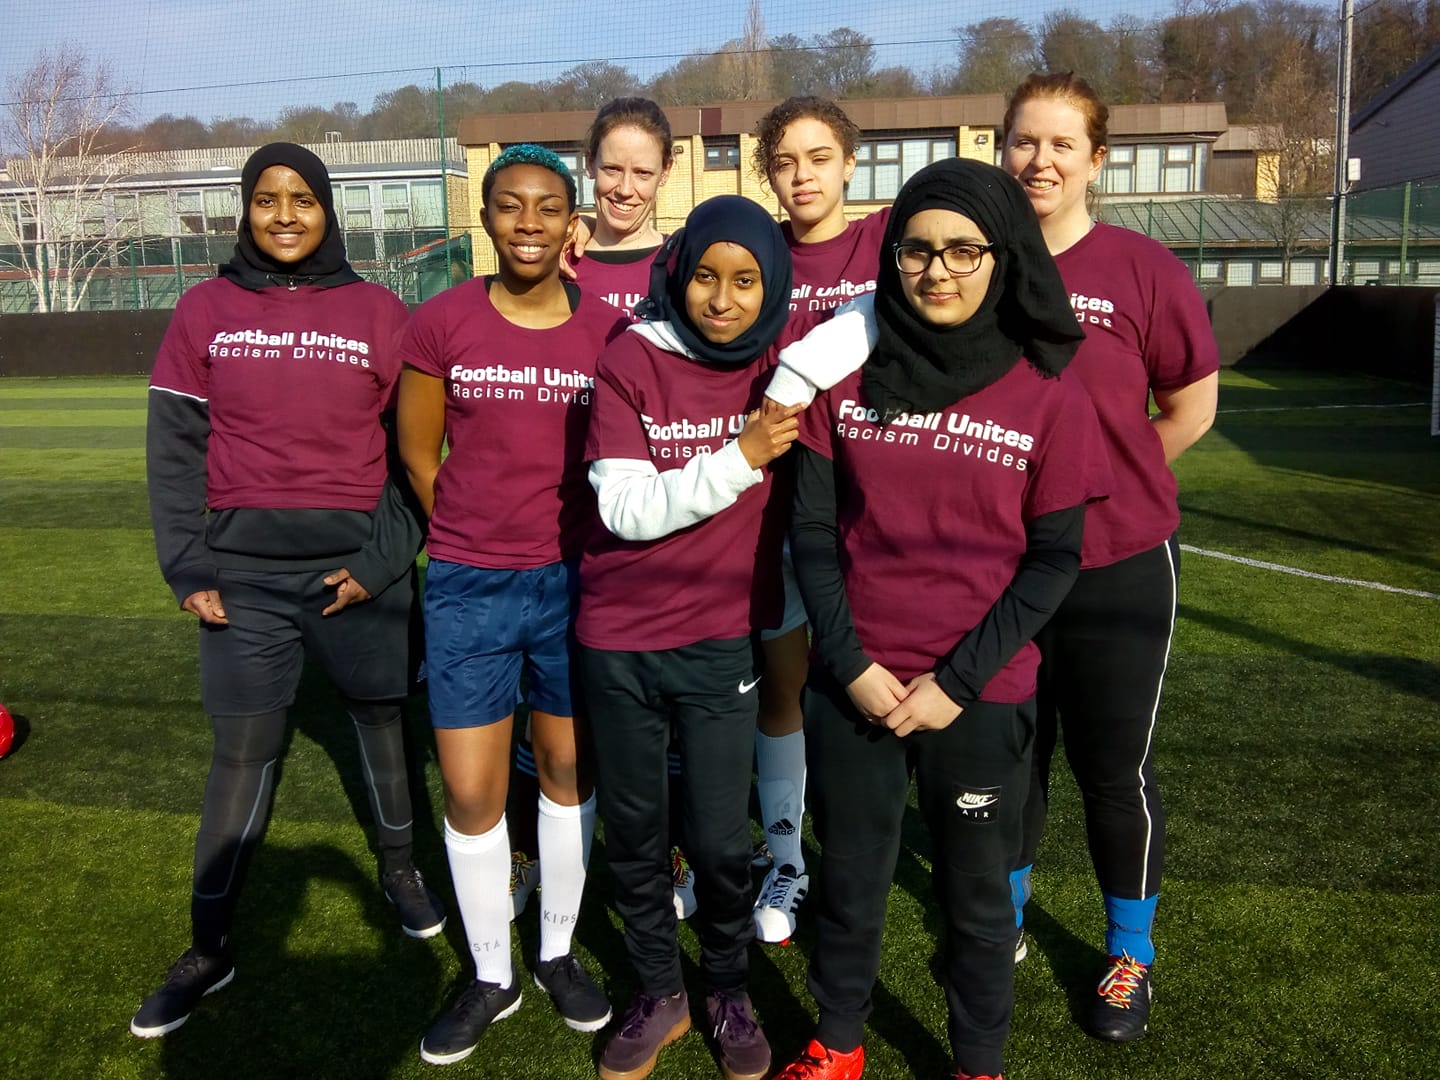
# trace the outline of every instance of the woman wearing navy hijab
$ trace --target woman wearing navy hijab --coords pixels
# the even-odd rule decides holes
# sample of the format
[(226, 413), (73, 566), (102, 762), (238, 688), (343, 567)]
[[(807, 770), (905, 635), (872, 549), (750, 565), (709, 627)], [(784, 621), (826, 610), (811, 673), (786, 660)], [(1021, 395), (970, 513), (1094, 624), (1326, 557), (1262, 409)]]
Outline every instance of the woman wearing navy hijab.
[(780, 554), (790, 495), (772, 466), (796, 438), (795, 410), (760, 411), (764, 389), (788, 334), (791, 266), (780, 229), (759, 205), (735, 195), (702, 202), (657, 260), (643, 322), (633, 325), (600, 356), (587, 451), (601, 519), (581, 565), (581, 606), (577, 626), (582, 672), (596, 746), (597, 789), (626, 944), (641, 986), (600, 1058), (600, 1075), (608, 1080), (635, 1080), (650, 1073), (660, 1049), (689, 1030), (690, 1011), (682, 979), (669, 868), (667, 750), (673, 731), (682, 759), (683, 834), (699, 894), (695, 920), (708, 1016), (725, 1076), (756, 1079), (768, 1073), (771, 1053), (747, 997), (748, 948), (754, 936), (748, 799), (758, 703), (754, 632), (778, 624), (781, 614)]

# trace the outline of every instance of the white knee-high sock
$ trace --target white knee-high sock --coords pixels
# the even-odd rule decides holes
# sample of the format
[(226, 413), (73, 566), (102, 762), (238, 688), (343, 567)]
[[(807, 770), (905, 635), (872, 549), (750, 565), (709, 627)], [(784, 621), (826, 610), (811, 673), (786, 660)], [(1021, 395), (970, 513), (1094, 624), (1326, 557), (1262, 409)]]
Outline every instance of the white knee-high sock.
[(757, 731), (755, 737), (758, 798), (767, 841), (777, 866), (790, 864), (802, 873), (805, 868), (801, 842), (801, 825), (803, 813), (806, 770), (803, 731), (779, 737), (771, 737)]
[(479, 980), (507, 987), (513, 984), (513, 967), (510, 944), (510, 900), (509, 896), (510, 848), (506, 820), (503, 814), (498, 823), (482, 835), (467, 835), (456, 830), (447, 819), (444, 828), (445, 843), (456, 897)]
[(553, 802), (541, 792), (538, 799), (538, 846), (544, 877), (541, 892), (541, 925), (539, 959), (545, 962), (570, 952), (586, 877), (596, 813), (596, 800), (594, 795), (578, 806), (566, 806)]

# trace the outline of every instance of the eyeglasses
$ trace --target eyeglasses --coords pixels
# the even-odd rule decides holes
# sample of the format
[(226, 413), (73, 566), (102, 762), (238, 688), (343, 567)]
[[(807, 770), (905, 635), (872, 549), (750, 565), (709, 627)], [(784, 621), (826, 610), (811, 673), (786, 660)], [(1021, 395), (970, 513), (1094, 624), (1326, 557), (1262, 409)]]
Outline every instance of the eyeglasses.
[(969, 276), (977, 271), (985, 253), (993, 250), (995, 244), (957, 244), (941, 249), (934, 249), (922, 244), (902, 242), (893, 246), (896, 266), (902, 273), (912, 276), (921, 274), (928, 269), (934, 259), (938, 256), (948, 272), (956, 276)]

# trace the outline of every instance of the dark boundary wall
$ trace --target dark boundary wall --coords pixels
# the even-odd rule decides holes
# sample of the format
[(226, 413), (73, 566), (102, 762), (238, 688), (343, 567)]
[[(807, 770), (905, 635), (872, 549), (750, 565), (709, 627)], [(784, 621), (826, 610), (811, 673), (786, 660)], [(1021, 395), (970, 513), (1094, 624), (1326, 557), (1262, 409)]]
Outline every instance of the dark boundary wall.
[[(1428, 287), (1222, 286), (1203, 289), (1223, 364), (1251, 366), (1298, 366), (1331, 370), (1361, 371), (1429, 385), (1431, 379), (1435, 333), (1435, 298), (1440, 289)], [(0, 376), (49, 376), (147, 374), (171, 315), (170, 310), (0, 315)]]
[(1440, 289), (1420, 286), (1262, 287), (1211, 288), (1204, 290), (1223, 364), (1256, 367), (1297, 366), (1312, 369), (1361, 372), (1427, 385), (1432, 381), (1435, 341), (1436, 299)]
[(8, 314), (0, 316), (0, 376), (56, 376), (148, 374), (172, 314), (170, 310), (146, 310), (142, 311)]

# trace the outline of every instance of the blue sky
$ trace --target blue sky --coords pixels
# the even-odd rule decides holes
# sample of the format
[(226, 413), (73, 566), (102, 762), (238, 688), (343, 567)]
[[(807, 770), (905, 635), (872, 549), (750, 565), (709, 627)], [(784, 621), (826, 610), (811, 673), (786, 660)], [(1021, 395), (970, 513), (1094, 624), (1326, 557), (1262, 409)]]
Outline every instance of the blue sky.
[[(646, 79), (689, 52), (708, 51), (742, 32), (748, 0), (611, 0), (607, 3), (554, 0), (544, 4), (502, 4), (487, 0), (312, 0), (307, 4), (273, 5), (247, 0), (0, 0), (0, 87), (28, 65), (40, 49), (66, 42), (107, 63), (118, 80), (138, 92), (137, 107), (141, 120), (168, 112), (207, 120), (236, 114), (269, 120), (285, 106), (353, 101), (367, 111), (378, 93), (411, 83), (433, 86), (438, 65), (446, 82), (469, 81), (488, 87), (512, 79), (532, 81), (554, 76), (582, 60), (609, 59)], [(923, 74), (954, 61), (954, 27), (1001, 15), (1037, 22), (1048, 11), (1069, 6), (1104, 24), (1119, 13), (1151, 18), (1172, 6), (1156, 0), (1035, 0), (1021, 9), (1002, 0), (970, 0), (942, 5), (878, 0), (761, 0), (768, 35), (792, 33), (805, 38), (845, 25), (866, 34), (877, 43), (876, 66), (905, 65)]]

